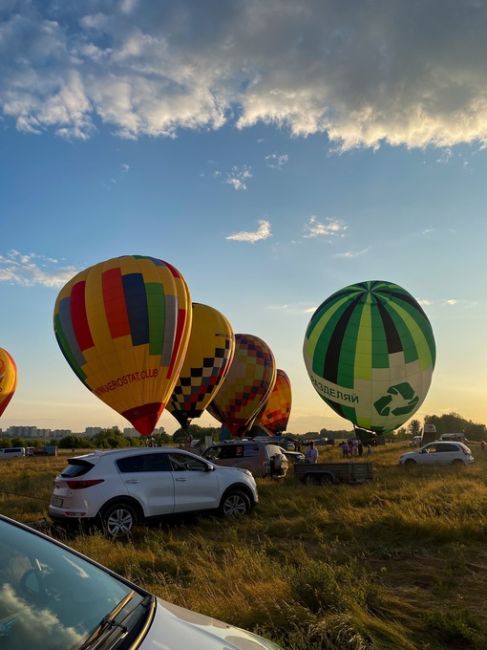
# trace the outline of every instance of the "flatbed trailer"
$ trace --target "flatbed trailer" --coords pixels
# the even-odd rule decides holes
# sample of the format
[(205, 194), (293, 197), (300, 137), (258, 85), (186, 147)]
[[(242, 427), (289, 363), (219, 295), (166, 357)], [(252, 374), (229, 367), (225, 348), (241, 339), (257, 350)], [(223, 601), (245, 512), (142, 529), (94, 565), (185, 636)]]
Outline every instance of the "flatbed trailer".
[(294, 474), (303, 482), (310, 485), (346, 483), (362, 483), (373, 479), (373, 463), (369, 462), (346, 462), (340, 463), (295, 464), (294, 468)]

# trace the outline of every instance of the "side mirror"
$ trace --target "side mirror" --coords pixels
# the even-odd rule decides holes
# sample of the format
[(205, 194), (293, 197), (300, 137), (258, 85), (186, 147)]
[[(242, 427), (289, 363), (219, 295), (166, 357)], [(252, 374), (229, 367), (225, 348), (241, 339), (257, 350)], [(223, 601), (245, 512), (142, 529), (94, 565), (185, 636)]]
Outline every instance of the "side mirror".
[(206, 466), (206, 470), (207, 472), (214, 471), (215, 469), (214, 465), (210, 464), (207, 464)]

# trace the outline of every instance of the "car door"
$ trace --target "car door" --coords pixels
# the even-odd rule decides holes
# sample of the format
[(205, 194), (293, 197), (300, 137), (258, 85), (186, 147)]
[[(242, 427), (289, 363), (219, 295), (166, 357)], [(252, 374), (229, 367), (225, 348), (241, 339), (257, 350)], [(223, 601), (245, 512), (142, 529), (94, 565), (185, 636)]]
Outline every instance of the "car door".
[(220, 489), (217, 471), (209, 471), (209, 464), (191, 454), (175, 451), (168, 454), (172, 468), (172, 473), (174, 481), (175, 512), (182, 512), (218, 508), (220, 500)]
[(417, 453), (416, 459), (419, 464), (430, 465), (435, 464), (438, 459), (436, 449), (436, 444), (430, 444), (421, 449)]
[(117, 460), (117, 465), (129, 495), (133, 496), (142, 506), (146, 516), (155, 516), (169, 514), (174, 511), (174, 502), (175, 494), (173, 472), (167, 453), (163, 452), (155, 452), (151, 453), (135, 454)]

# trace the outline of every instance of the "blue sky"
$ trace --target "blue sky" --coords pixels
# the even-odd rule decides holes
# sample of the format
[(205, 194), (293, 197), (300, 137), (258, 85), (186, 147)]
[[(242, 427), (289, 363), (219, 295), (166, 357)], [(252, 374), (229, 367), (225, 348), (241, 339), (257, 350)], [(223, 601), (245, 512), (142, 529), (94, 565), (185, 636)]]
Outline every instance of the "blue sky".
[[(20, 370), (18, 392), (0, 421), (0, 428), (19, 423), (78, 430), (91, 425), (126, 424), (80, 384), (60, 354), (52, 332), (52, 311), (58, 290), (76, 271), (106, 258), (140, 252), (170, 261), (184, 274), (194, 299), (224, 311), (237, 332), (255, 333), (266, 341), (292, 382), (294, 399), (289, 430), (300, 432), (345, 424), (315, 395), (302, 360), (302, 339), (313, 310), (332, 292), (355, 281), (383, 279), (399, 283), (420, 300), (432, 323), (438, 347), (438, 361), (429, 394), (418, 415), (456, 411), (469, 418), (486, 422), (485, 282), (487, 92), (483, 32), (487, 11), (481, 5), (444, 2), (412, 3), (389, 2), (351, 3), (348, 12), (339, 1), (243, 2), (177, 1), (163, 8), (135, 0), (64, 3), (15, 1), (0, 3), (0, 227), (0, 345), (12, 353)], [(165, 414), (160, 423), (174, 431), (177, 422)]]

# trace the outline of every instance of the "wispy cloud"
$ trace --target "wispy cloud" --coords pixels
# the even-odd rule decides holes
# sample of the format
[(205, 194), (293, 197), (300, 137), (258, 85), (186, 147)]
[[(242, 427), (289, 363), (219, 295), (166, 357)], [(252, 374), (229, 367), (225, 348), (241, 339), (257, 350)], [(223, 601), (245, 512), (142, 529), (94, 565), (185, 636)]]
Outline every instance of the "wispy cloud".
[(121, 166), (122, 172), (127, 174), (130, 169), (130, 165), (126, 163), (123, 163)]
[(312, 306), (302, 303), (295, 303), (291, 304), (272, 304), (267, 306), (267, 309), (275, 311), (280, 311), (285, 312), (291, 314), (311, 314), (315, 312), (318, 306), (319, 305)]
[(445, 305), (453, 306), (457, 304), (458, 304), (458, 300), (453, 298), (449, 298), (451, 299), (446, 299), (444, 302)]
[[(243, 167), (233, 166), (231, 170), (225, 174), (225, 183), (232, 186), (236, 191), (242, 191), (247, 190), (247, 181), (253, 177), (251, 166), (245, 165), (241, 166)], [(220, 172), (216, 172), (214, 176), (220, 176), (223, 174)]]
[(283, 166), (287, 164), (289, 160), (288, 154), (278, 154), (274, 153), (266, 156), (265, 159), (268, 167), (279, 170), (283, 168)]
[(326, 218), (324, 222), (320, 222), (317, 217), (313, 215), (309, 219), (304, 228), (305, 231), (304, 238), (329, 237), (337, 237), (335, 236), (343, 237), (348, 227), (343, 221), (336, 219)]
[(439, 156), (436, 161), (439, 164), (447, 165), (453, 156), (453, 152), (451, 148), (447, 147), (441, 151)]
[(349, 250), (344, 252), (338, 253), (335, 254), (334, 257), (344, 259), (353, 259), (366, 254), (369, 250), (368, 248), (363, 248), (365, 249), (355, 250)]
[(33, 253), (25, 254), (15, 250), (12, 250), (4, 255), (0, 255), (0, 282), (28, 287), (38, 285), (51, 288), (60, 288), (77, 272), (76, 268), (72, 266), (58, 267), (59, 262), (56, 259)]
[(271, 237), (271, 225), (269, 221), (265, 220), (260, 220), (258, 229), (255, 231), (241, 231), (233, 234), (226, 237), (227, 240), (231, 240), (238, 241), (253, 243)]

